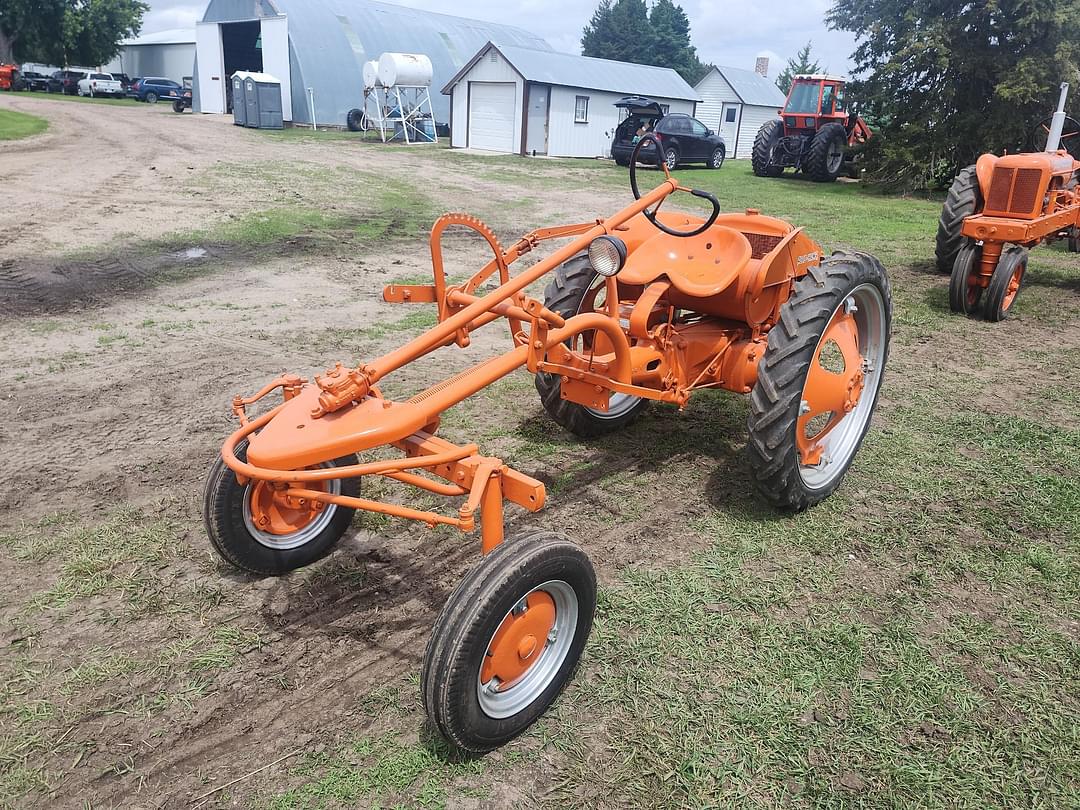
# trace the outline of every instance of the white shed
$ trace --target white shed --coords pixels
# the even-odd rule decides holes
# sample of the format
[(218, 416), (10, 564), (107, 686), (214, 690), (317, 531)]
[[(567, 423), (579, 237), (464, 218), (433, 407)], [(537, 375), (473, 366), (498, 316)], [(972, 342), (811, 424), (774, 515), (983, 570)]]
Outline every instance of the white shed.
[(174, 29), (143, 35), (121, 42), (119, 54), (102, 69), (106, 72), (124, 73), (131, 78), (148, 76), (168, 78), (180, 83), (185, 77), (193, 77), (195, 57), (195, 29)]
[(496, 152), (571, 157), (609, 156), (613, 134), (624, 113), (613, 104), (627, 95), (641, 95), (654, 99), (671, 112), (693, 113), (699, 95), (672, 69), (536, 50), (518, 46), (495, 45), (489, 41), (441, 90), (451, 97), (451, 145)]
[(696, 117), (704, 124), (720, 133), (729, 147), (729, 158), (750, 158), (755, 135), (765, 122), (779, 117), (778, 112), (784, 105), (786, 97), (771, 80), (754, 71), (714, 66), (694, 87), (703, 100), (698, 104)]

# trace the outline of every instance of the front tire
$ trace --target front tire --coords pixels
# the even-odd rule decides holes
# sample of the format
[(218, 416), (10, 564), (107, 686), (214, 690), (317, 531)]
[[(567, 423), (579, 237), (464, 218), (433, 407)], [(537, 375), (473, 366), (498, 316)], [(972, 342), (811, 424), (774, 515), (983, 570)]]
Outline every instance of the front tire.
[[(204, 491), (204, 524), (212, 547), (224, 561), (243, 571), (260, 576), (279, 575), (313, 563), (328, 554), (348, 529), (355, 510), (330, 504), (313, 513), (309, 522), (290, 533), (271, 523), (260, 527), (253, 501), (268, 494), (260, 488), (267, 485), (254, 481), (242, 486), (219, 454), (210, 469)], [(359, 478), (346, 478), (324, 483), (331, 493), (357, 497), (360, 489)], [(356, 456), (347, 456), (325, 463), (323, 467), (338, 467), (356, 464)], [(246, 462), (248, 442), (244, 440), (236, 447), (236, 457)], [(298, 524), (296, 513), (283, 515)]]
[(956, 254), (950, 280), (949, 297), (949, 304), (952, 312), (971, 316), (978, 313), (984, 288), (978, 283), (982, 248), (976, 243), (965, 239), (965, 243)]
[[(590, 438), (620, 430), (636, 420), (648, 405), (648, 400), (629, 395), (616, 393), (611, 396), (607, 413), (562, 399), (560, 378), (556, 375), (540, 372), (535, 375), (534, 382), (544, 408), (555, 422), (579, 437)], [(573, 257), (556, 269), (553, 279), (545, 290), (544, 307), (568, 319), (580, 313), (594, 310), (599, 277), (589, 261), (587, 254), (583, 253)]]
[(748, 451), (752, 475), (759, 490), (776, 507), (799, 512), (824, 500), (840, 485), (868, 430), (877, 399), (888, 354), (891, 320), (891, 290), (885, 270), (875, 257), (861, 253), (837, 252), (795, 283), (793, 294), (781, 308), (779, 321), (769, 333), (767, 349), (758, 370), (758, 380), (751, 394)]
[(676, 149), (670, 147), (666, 149), (664, 158), (668, 171), (674, 171), (678, 168), (679, 162), (679, 155)]
[(715, 170), (717, 170), (721, 168), (724, 162), (726, 154), (723, 147), (718, 147), (713, 151), (711, 159), (709, 163), (709, 167)]
[(173, 111), (176, 113), (182, 114), (184, 111), (184, 105), (182, 101), (174, 101), (172, 105)]
[(957, 255), (967, 240), (961, 233), (963, 221), (966, 217), (976, 214), (982, 207), (981, 191), (977, 180), (976, 167), (972, 165), (965, 168), (958, 173), (951, 185), (942, 209), (937, 230), (935, 255), (937, 269), (944, 273), (950, 273), (954, 266)]
[(479, 754), (495, 749), (520, 735), (548, 709), (569, 681), (591, 631), (596, 604), (596, 577), (588, 557), (571, 541), (551, 532), (529, 530), (506, 540), (485, 557), (461, 580), (440, 612), (425, 651), (421, 675), (421, 692), (427, 716), (447, 742), (465, 752)]
[(812, 140), (806, 166), (807, 175), (815, 182), (834, 182), (842, 171), (848, 138), (847, 133), (843, 126), (837, 123), (830, 123), (817, 132)]
[(1022, 286), (1027, 270), (1029, 252), (1025, 248), (1015, 245), (1006, 249), (1002, 254), (988, 284), (984, 309), (984, 319), (993, 322), (999, 322), (1007, 316)]

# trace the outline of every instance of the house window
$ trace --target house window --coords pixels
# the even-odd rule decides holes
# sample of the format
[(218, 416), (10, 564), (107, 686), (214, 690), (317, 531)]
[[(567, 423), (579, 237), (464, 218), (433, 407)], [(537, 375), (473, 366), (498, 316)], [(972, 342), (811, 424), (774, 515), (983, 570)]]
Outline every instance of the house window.
[(574, 119), (575, 123), (588, 123), (588, 107), (589, 97), (585, 96), (576, 96), (575, 105), (575, 115)]
[(736, 119), (737, 109), (732, 107), (725, 110), (725, 121), (728, 123), (734, 123)]

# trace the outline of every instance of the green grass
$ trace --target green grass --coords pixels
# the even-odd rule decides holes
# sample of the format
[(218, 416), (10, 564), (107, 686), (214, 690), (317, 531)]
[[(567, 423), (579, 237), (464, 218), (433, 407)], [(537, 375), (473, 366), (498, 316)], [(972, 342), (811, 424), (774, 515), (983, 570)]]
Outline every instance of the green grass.
[(18, 98), (44, 99), (54, 101), (66, 101), (82, 103), (105, 104), (123, 106), (144, 106), (151, 108), (169, 109), (169, 105), (162, 102), (157, 105), (149, 105), (132, 98), (88, 97), (58, 93), (48, 93), (37, 91), (26, 91), (18, 94)]
[(48, 128), (48, 121), (42, 117), (9, 110), (0, 110), (0, 141), (21, 139), (42, 133)]

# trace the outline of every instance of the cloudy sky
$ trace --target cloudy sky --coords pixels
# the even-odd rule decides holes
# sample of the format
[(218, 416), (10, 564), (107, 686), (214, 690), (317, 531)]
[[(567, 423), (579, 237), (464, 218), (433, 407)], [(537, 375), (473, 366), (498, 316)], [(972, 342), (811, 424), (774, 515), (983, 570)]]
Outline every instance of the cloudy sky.
[[(813, 40), (815, 55), (823, 65), (835, 72), (845, 72), (850, 69), (849, 56), (854, 49), (853, 39), (848, 33), (828, 31), (823, 18), (832, 0), (758, 0), (748, 3), (731, 0), (680, 0), (691, 21), (692, 41), (704, 61), (752, 70), (757, 55), (770, 56), (770, 76), (775, 76), (789, 57), (808, 40)], [(597, 3), (592, 0), (458, 0), (452, 4), (442, 0), (393, 0), (399, 4), (489, 21), (511, 24), (534, 31), (559, 51), (579, 53), (581, 32)], [(191, 27), (201, 16), (206, 4), (184, 0), (150, 0), (151, 10), (144, 19), (143, 32), (148, 33), (171, 28)]]

